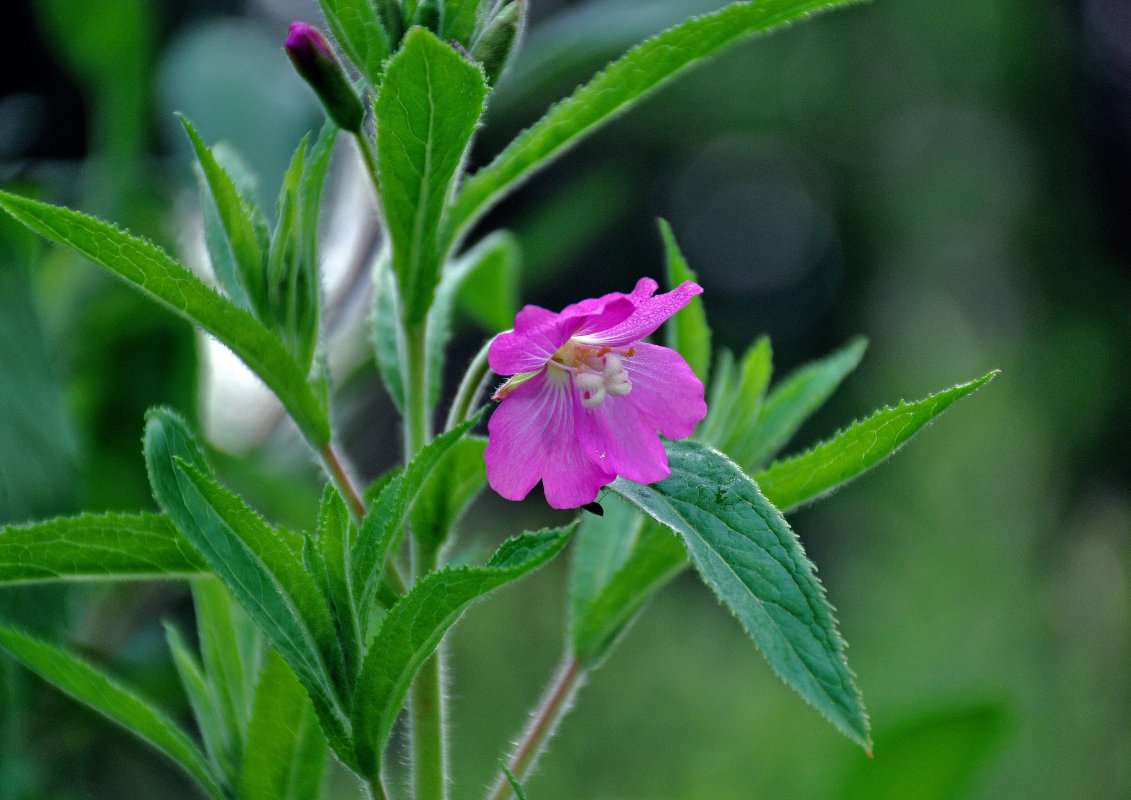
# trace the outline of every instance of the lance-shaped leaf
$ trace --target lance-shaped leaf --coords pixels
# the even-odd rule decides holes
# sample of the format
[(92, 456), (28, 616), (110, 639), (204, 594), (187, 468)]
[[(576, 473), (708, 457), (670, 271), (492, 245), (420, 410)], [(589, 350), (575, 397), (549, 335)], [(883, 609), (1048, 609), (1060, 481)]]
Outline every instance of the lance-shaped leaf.
[(392, 247), (393, 270), (397, 278), (405, 319), (411, 324), (422, 322), (430, 305), (448, 243), (438, 239), (444, 210), (468, 145), (483, 109), (487, 90), (482, 70), (423, 27), (409, 31), (400, 50), (388, 63), (376, 103), (377, 164), (383, 206)]
[(696, 437), (724, 450), (731, 439), (749, 435), (757, 423), (772, 373), (772, 351), (769, 337), (762, 336), (750, 347), (737, 367), (730, 352), (725, 350), (720, 354), (712, 382), (707, 418), (696, 432)]
[(147, 296), (199, 326), (225, 344), (251, 368), (276, 394), (311, 444), (320, 448), (330, 440), (330, 428), (326, 409), (315, 395), (298, 365), (279, 341), (248, 312), (235, 306), (208, 287), (186, 268), (152, 243), (130, 235), (108, 224), (73, 210), (49, 205), (0, 191), (0, 207), (33, 230), (53, 241), (67, 246), (118, 276)]
[(439, 462), (420, 490), (410, 512), (411, 528), (414, 536), (429, 546), (437, 548), (443, 544), (468, 506), (484, 486), (486, 481), (484, 454), (487, 442), (484, 438), (468, 437), (457, 441)]
[[(692, 298), (688, 305), (668, 321), (666, 328), (667, 345), (682, 355), (692, 369), (705, 385), (708, 381), (711, 358), (711, 332), (708, 325), (701, 295)], [(665, 249), (667, 287), (674, 288), (686, 281), (697, 281), (697, 276), (689, 267), (666, 220), (660, 219), (659, 226)]]
[(318, 800), (326, 760), (326, 741), (318, 725), (317, 718), (306, 691), (284, 660), (273, 649), (268, 654), (257, 684), (254, 707), (248, 730), (239, 795), (242, 800)]
[(585, 137), (686, 69), (715, 54), (740, 39), (787, 23), (819, 10), (845, 4), (853, 0), (760, 0), (732, 4), (717, 12), (689, 20), (633, 48), (565, 100), (552, 107), (544, 117), (520, 135), (488, 165), (468, 180), (449, 216), (449, 241), (453, 241), (491, 206), (527, 178)]
[(207, 571), (207, 564), (164, 514), (133, 514), (105, 513), (83, 515), (0, 529), (0, 583), (69, 579), (165, 579), (195, 576)]
[(377, 775), (383, 749), (414, 677), (422, 664), (437, 648), (443, 636), (472, 602), (496, 588), (523, 576), (550, 559), (564, 546), (575, 526), (525, 534), (505, 542), (484, 566), (444, 568), (423, 578), (388, 613), (367, 652), (355, 695), (354, 714), (355, 748), (359, 767), (365, 775)]
[(312, 571), (329, 603), (342, 647), (345, 664), (344, 675), (351, 681), (360, 664), (361, 631), (350, 573), (350, 551), (357, 532), (353, 526), (346, 503), (333, 485), (328, 482), (321, 499), (317, 543), (308, 542), (303, 557), (317, 561), (317, 571)]
[(335, 679), (341, 675), (343, 662), (336, 634), (326, 603), (311, 575), (303, 569), (300, 544), (284, 531), (271, 528), (239, 499), (222, 488), (207, 476), (203, 455), (183, 420), (167, 409), (151, 409), (147, 416), (144, 440), (145, 457), (155, 497), (188, 540), (192, 542), (294, 670), (310, 694), (327, 735), (337, 750), (349, 753), (342, 747), (348, 735), (348, 724)]
[(390, 398), (399, 412), (404, 413), (405, 403), (404, 378), (402, 374), (406, 346), (397, 293), (396, 279), (392, 271), (391, 259), (387, 249), (382, 252), (373, 268), (374, 282), (371, 321), (371, 337), (378, 370)]
[(666, 443), (672, 474), (660, 483), (645, 486), (618, 478), (610, 488), (681, 536), (692, 563), (706, 583), (735, 615), (781, 679), (857, 744), (870, 749), (867, 716), (845, 656), (845, 644), (837, 629), (832, 608), (798, 539), (778, 510), (763, 497), (756, 486), (730, 459), (700, 443), (688, 440)]
[(744, 426), (740, 421), (732, 423), (732, 431), (719, 447), (748, 473), (752, 473), (784, 445), (811, 414), (820, 407), (859, 363), (867, 346), (865, 339), (857, 338), (839, 350), (824, 358), (799, 368), (774, 387), (762, 406), (756, 421)]
[(807, 451), (774, 463), (754, 477), (765, 496), (784, 512), (818, 498), (849, 481), (886, 459), (924, 426), (948, 408), (954, 401), (975, 391), (994, 378), (996, 370), (979, 379), (955, 386), (912, 403), (901, 403), (895, 407), (883, 408)]
[(383, 24), (378, 10), (389, 3), (370, 0), (318, 0), (334, 37), (353, 63), (362, 73), (370, 84), (375, 87), (379, 85), (384, 61), (392, 52), (399, 38), (400, 19), (398, 14), (395, 19), (396, 29), (389, 30), (389, 24)]
[(51, 645), (9, 628), (0, 627), (0, 647), (41, 677), (72, 697), (102, 714), (141, 738), (170, 758), (194, 779), (213, 798), (224, 800), (228, 797), (199, 747), (170, 719), (153, 705), (88, 663)]

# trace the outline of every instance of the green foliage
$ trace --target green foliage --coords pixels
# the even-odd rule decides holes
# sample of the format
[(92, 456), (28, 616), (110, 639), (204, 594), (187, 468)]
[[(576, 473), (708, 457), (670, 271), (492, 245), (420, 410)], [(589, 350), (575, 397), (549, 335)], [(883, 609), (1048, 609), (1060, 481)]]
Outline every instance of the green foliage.
[(319, 4), (336, 40), (372, 87), (380, 85), (384, 61), (392, 53), (400, 38), (399, 14), (395, 15), (397, 28), (390, 28), (388, 19), (383, 19), (379, 11), (389, 4), (370, 0), (319, 0)]
[[(357, 534), (350, 518), (346, 504), (332, 484), (327, 484), (321, 500), (316, 543), (308, 540), (304, 547), (304, 560), (328, 601), (342, 646), (345, 663), (344, 675), (351, 680), (360, 663), (361, 629), (356, 610), (356, 604), (350, 573), (350, 552)], [(312, 561), (318, 565), (311, 569)]]
[(726, 349), (720, 354), (712, 383), (707, 415), (696, 437), (727, 451), (748, 435), (758, 420), (772, 373), (772, 352), (769, 338), (763, 335), (748, 349), (736, 371), (733, 356)]
[(217, 800), (225, 800), (226, 796), (217, 777), (196, 744), (170, 719), (151, 704), (83, 660), (10, 628), (0, 626), (0, 647), (51, 684), (129, 730), (169, 757), (198, 782), (206, 793)]
[(413, 536), (429, 547), (439, 548), (454, 532), (455, 525), (486, 483), (486, 470), (483, 456), (488, 440), (476, 437), (467, 437), (458, 440), (444, 455), (421, 488), (411, 510), (410, 519)]
[(992, 372), (983, 377), (931, 395), (919, 401), (881, 409), (824, 442), (802, 453), (775, 462), (754, 477), (766, 497), (784, 512), (818, 498), (858, 476), (890, 456), (925, 425), (948, 408), (954, 401), (975, 391), (993, 379), (998, 372)]
[[(705, 385), (708, 381), (711, 358), (711, 332), (708, 326), (701, 296), (693, 297), (689, 304), (671, 319), (667, 326), (666, 335), (667, 346), (681, 354), (695, 373)], [(686, 281), (697, 281), (697, 276), (689, 267), (675, 239), (669, 224), (661, 218), (659, 226), (665, 249), (666, 275), (669, 289), (673, 289)]]
[(204, 329), (232, 349), (275, 393), (313, 446), (322, 446), (331, 439), (327, 412), (306, 381), (304, 373), (279, 341), (247, 312), (233, 305), (206, 286), (186, 268), (152, 243), (125, 233), (110, 225), (75, 211), (43, 203), (0, 191), (0, 207), (33, 230), (53, 241), (67, 246), (121, 278), (145, 295)]
[(856, 743), (870, 750), (867, 718), (844, 653), (845, 645), (837, 629), (832, 609), (800, 542), (778, 510), (763, 497), (754, 483), (728, 458), (698, 442), (667, 442), (672, 476), (648, 487), (618, 478), (611, 486), (615, 492), (679, 534), (699, 575), (739, 620), (779, 677)]
[(392, 248), (392, 269), (397, 278), (404, 319), (409, 325), (421, 322), (426, 316), (449, 245), (439, 237), (445, 207), (469, 142), (481, 114), (487, 90), (482, 71), (424, 28), (414, 28), (407, 34), (403, 46), (388, 63), (376, 104), (377, 170), (388, 233)]
[(734, 3), (713, 14), (689, 20), (633, 48), (565, 100), (554, 106), (546, 115), (516, 138), (492, 163), (467, 180), (447, 220), (448, 239), (454, 241), (503, 196), (593, 131), (630, 107), (681, 72), (746, 36), (762, 32), (820, 10), (854, 0), (764, 0)]
[(364, 775), (375, 775), (379, 768), (382, 751), (415, 674), (439, 644), (444, 634), (472, 602), (496, 588), (523, 576), (552, 558), (567, 542), (575, 526), (570, 526), (526, 534), (506, 541), (482, 567), (449, 567), (425, 576), (389, 612), (366, 654), (355, 697), (353, 718), (357, 761)]
[(0, 584), (65, 579), (165, 579), (197, 575), (206, 570), (205, 562), (164, 514), (123, 514), (83, 514), (83, 515), (0, 529)]

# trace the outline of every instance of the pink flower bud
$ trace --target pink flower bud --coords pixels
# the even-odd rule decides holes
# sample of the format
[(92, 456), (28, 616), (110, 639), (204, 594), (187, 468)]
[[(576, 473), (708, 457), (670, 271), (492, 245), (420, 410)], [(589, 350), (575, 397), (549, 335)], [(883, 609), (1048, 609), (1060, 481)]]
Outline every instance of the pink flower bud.
[(284, 48), (298, 72), (315, 91), (330, 117), (343, 129), (356, 133), (360, 130), (364, 115), (362, 104), (325, 38), (316, 28), (302, 21), (295, 21), (290, 26)]

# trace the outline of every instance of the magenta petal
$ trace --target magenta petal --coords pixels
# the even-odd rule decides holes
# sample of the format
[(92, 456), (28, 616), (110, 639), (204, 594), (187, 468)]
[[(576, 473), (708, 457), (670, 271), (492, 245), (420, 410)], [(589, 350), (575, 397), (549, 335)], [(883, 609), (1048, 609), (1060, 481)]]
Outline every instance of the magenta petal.
[(593, 501), (601, 487), (612, 481), (616, 475), (606, 472), (587, 458), (579, 442), (575, 428), (576, 401), (567, 374), (554, 369), (554, 375), (543, 372), (520, 385), (501, 402), (489, 420), (489, 440), (485, 455), (488, 481), (493, 489), (507, 499), (522, 500), (541, 479), (548, 503), (554, 508), (575, 508)]
[(653, 297), (647, 294), (648, 289), (656, 284), (650, 279), (641, 279), (630, 298), (637, 303), (636, 309), (629, 317), (618, 324), (603, 330), (594, 330), (586, 325), (586, 330), (592, 331), (576, 338), (589, 344), (619, 347), (628, 346), (648, 336), (656, 330), (670, 317), (685, 306), (696, 295), (702, 293), (702, 288), (693, 282), (687, 281), (669, 292)]
[(695, 425), (705, 417), (707, 412), (703, 384), (680, 355), (669, 348), (645, 343), (637, 343), (634, 355), (623, 357), (623, 366), (627, 371), (632, 387), (629, 393), (620, 399), (633, 405), (652, 428), (670, 439), (682, 439), (692, 435)]
[(622, 397), (609, 397), (601, 405), (591, 409), (581, 408), (578, 421), (578, 436), (587, 456), (605, 469), (638, 483), (649, 484), (666, 478), (670, 473), (667, 456), (654, 425), (629, 401), (630, 395)]

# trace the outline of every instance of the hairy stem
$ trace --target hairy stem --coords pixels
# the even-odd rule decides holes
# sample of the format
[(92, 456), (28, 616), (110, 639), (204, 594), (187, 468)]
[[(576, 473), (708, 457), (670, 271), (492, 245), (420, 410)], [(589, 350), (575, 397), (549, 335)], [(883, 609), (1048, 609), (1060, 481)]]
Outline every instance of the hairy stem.
[[(554, 678), (545, 691), (537, 709), (532, 713), (531, 718), (510, 759), (509, 768), (518, 781), (523, 781), (529, 774), (547, 745), (561, 720), (570, 708), (574, 697), (584, 682), (587, 673), (581, 662), (568, 652), (559, 666)], [(500, 775), (489, 796), (490, 800), (506, 800), (512, 796), (513, 788), (504, 775)]]
[(360, 524), (366, 513), (366, 509), (361, 493), (347, 470), (344, 460), (338, 453), (334, 445), (330, 442), (321, 451), (322, 460), (335, 486), (346, 501), (356, 524)]
[[(446, 800), (448, 779), (445, 732), (446, 726), (446, 704), (443, 690), (444, 658), (442, 644), (421, 667), (413, 683), (411, 708), (412, 726), (413, 800)], [(414, 572), (419, 576), (435, 570), (438, 565), (438, 550), (413, 540), (412, 547)]]

